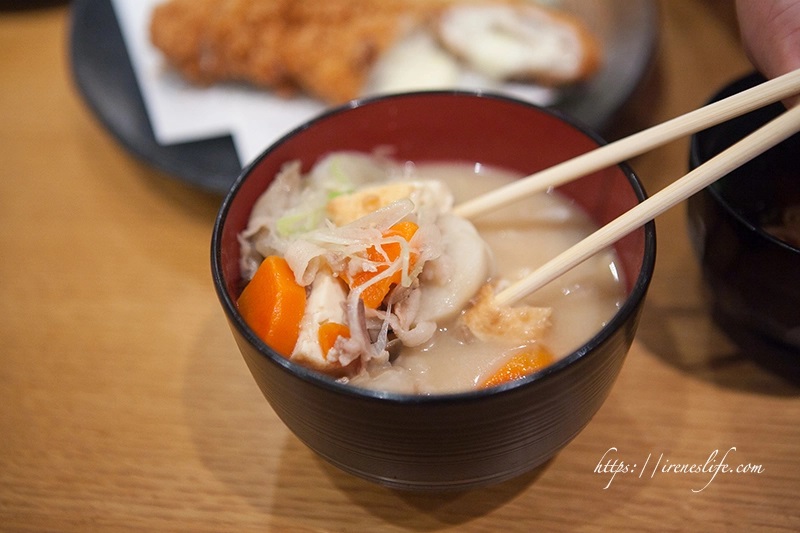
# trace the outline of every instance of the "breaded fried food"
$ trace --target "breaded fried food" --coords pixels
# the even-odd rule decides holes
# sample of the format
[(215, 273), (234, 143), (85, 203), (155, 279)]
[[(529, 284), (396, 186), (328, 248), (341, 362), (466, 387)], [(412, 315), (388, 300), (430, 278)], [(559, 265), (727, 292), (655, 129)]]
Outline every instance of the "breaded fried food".
[(173, 0), (158, 5), (152, 15), (150, 29), (152, 42), (165, 56), (171, 65), (192, 82), (205, 85), (228, 80), (246, 81), (258, 85), (291, 92), (293, 84), (283, 67), (282, 48), (285, 32), (284, 15), (293, 0)]
[(374, 62), (408, 28), (419, 22), (435, 9), (435, 4), (399, 0), (171, 0), (156, 7), (151, 20), (151, 39), (174, 67), (193, 83), (208, 84), (224, 81), (243, 81), (270, 88), (281, 94), (290, 95), (300, 90), (332, 103), (344, 102), (358, 95)]
[(372, 67), (382, 54), (408, 31), (438, 11), (434, 3), (428, 4), (404, 0), (289, 0), (291, 6), (286, 15), (286, 33), (282, 48), (282, 56), (286, 70), (302, 91), (317, 96), (330, 103), (340, 103), (358, 96), (363, 88)]
[(543, 8), (532, 3), (521, 5), (504, 5), (493, 1), (468, 5), (458, 5), (445, 10), (439, 18), (437, 32), (440, 41), (445, 48), (476, 70), (496, 79), (513, 80), (534, 80), (542, 84), (555, 86), (586, 79), (595, 73), (600, 64), (600, 48), (595, 38), (577, 19), (562, 12)]
[[(284, 96), (303, 92), (332, 104), (342, 103), (360, 95), (374, 65), (386, 51), (414, 29), (425, 28), (433, 34), (440, 32), (442, 43), (456, 55), (469, 59), (472, 48), (443, 37), (452, 26), (438, 23), (444, 10), (466, 4), (512, 5), (530, 8), (530, 0), (168, 0), (154, 9), (150, 25), (151, 40), (175, 69), (192, 82), (205, 85), (225, 81), (241, 81), (264, 87)], [(585, 70), (574, 78), (583, 79), (591, 73)], [(547, 73), (540, 67), (534, 75), (546, 77)], [(589, 50), (590, 56), (597, 57), (596, 51)]]

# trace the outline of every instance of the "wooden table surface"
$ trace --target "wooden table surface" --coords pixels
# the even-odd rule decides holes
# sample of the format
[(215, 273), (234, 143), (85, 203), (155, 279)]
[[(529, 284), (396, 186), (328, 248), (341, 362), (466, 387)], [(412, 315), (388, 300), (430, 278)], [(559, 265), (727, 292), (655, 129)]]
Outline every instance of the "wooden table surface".
[[(534, 473), (492, 488), (457, 494), (420, 495), (397, 492), (348, 476), (316, 457), (285, 428), (262, 397), (236, 349), (210, 282), (209, 239), (220, 197), (204, 193), (151, 169), (127, 153), (89, 112), (74, 88), (66, 56), (68, 7), (0, 11), (0, 512), (0, 531), (397, 531), (598, 530), (790, 530), (800, 528), (800, 387), (784, 373), (764, 367), (733, 344), (710, 318), (709, 305), (687, 237), (683, 205), (658, 218), (658, 263), (638, 334), (613, 393), (588, 427), (552, 461)], [(662, 29), (652, 73), (621, 114), (609, 137), (630, 133), (698, 107), (721, 85), (751, 69), (742, 51), (729, 1), (672, 0), (661, 2)], [(686, 171), (688, 140), (681, 140), (631, 161), (651, 194)], [(705, 464), (717, 450), (716, 463), (751, 466), (760, 473), (665, 473), (663, 465)], [(654, 475), (611, 474), (597, 469), (604, 456), (639, 465), (661, 463)]]

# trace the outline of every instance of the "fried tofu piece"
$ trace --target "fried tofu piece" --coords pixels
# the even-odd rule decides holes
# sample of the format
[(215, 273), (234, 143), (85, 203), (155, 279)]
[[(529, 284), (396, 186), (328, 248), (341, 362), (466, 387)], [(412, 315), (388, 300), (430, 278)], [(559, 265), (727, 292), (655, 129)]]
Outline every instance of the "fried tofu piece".
[(486, 284), (480, 290), (474, 304), (463, 314), (463, 322), (476, 338), (483, 340), (499, 340), (513, 344), (523, 344), (539, 340), (550, 326), (551, 308), (524, 305), (514, 306), (498, 306), (494, 301), (494, 292), (491, 285)]
[(453, 198), (450, 192), (441, 182), (432, 180), (410, 180), (399, 181), (365, 187), (351, 193), (338, 196), (330, 200), (326, 207), (326, 216), (337, 226), (345, 225), (371, 213), (396, 201), (408, 198), (413, 202), (416, 208), (425, 207), (435, 208), (439, 212), (445, 212), (450, 210), (453, 204)]
[(304, 315), (301, 322), (300, 331), (297, 342), (291, 355), (292, 360), (308, 367), (327, 373), (336, 373), (341, 371), (342, 367), (338, 362), (327, 360), (327, 354), (323, 353), (319, 338), (320, 325), (329, 322), (344, 324), (346, 320), (344, 306), (347, 295), (347, 291), (340, 279), (336, 278), (329, 271), (321, 271), (314, 280), (308, 298)]
[(351, 222), (379, 209), (395, 201), (409, 197), (414, 190), (412, 185), (408, 183), (397, 182), (391, 184), (368, 187), (353, 193), (338, 196), (329, 201), (326, 207), (327, 216), (336, 226), (341, 226)]

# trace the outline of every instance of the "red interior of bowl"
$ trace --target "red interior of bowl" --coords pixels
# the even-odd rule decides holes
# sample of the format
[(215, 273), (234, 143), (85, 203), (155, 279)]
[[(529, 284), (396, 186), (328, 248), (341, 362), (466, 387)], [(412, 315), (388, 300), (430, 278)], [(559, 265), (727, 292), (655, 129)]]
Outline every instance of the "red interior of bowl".
[[(328, 153), (340, 150), (372, 151), (379, 147), (391, 147), (397, 159), (416, 161), (460, 161), (495, 166), (529, 174), (553, 165), (597, 147), (597, 141), (568, 122), (536, 107), (509, 99), (457, 93), (421, 93), (373, 100), (355, 107), (331, 112), (294, 132), (268, 149), (246, 172), (246, 178), (236, 185), (238, 192), (230, 199), (221, 234), (221, 266), (228, 294), (234, 300), (240, 291), (239, 246), (236, 236), (246, 225), (252, 206), (284, 163), (299, 159), (306, 171)], [(612, 167), (563, 186), (560, 191), (571, 197), (589, 213), (599, 225), (605, 224), (638, 202), (636, 193), (620, 167)], [(641, 269), (644, 246), (644, 231), (635, 231), (616, 244), (630, 291)]]

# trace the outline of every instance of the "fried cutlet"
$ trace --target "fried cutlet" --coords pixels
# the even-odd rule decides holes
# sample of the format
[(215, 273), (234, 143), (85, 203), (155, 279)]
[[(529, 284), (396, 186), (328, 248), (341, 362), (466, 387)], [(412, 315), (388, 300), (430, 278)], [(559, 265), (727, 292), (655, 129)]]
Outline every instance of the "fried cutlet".
[(407, 1), (384, 0), (172, 0), (156, 7), (151, 20), (151, 39), (172, 65), (188, 79), (198, 84), (208, 84), (224, 81), (245, 81), (286, 94), (304, 91), (332, 103), (343, 102), (357, 95), (364, 83), (370, 67), (379, 55), (393, 43), (403, 29), (420, 20), (428, 9), (419, 4), (409, 11)]
[[(338, 104), (359, 96), (376, 61), (406, 34), (415, 28), (428, 27), (436, 33), (437, 19), (444, 9), (462, 4), (488, 3), (474, 0), (169, 0), (154, 9), (151, 21), (151, 40), (175, 69), (192, 82), (200, 84), (211, 84), (224, 81), (241, 81), (264, 87), (284, 96), (303, 92), (332, 104)], [(530, 6), (530, 2), (518, 0), (491, 0), (489, 4), (513, 4)]]

